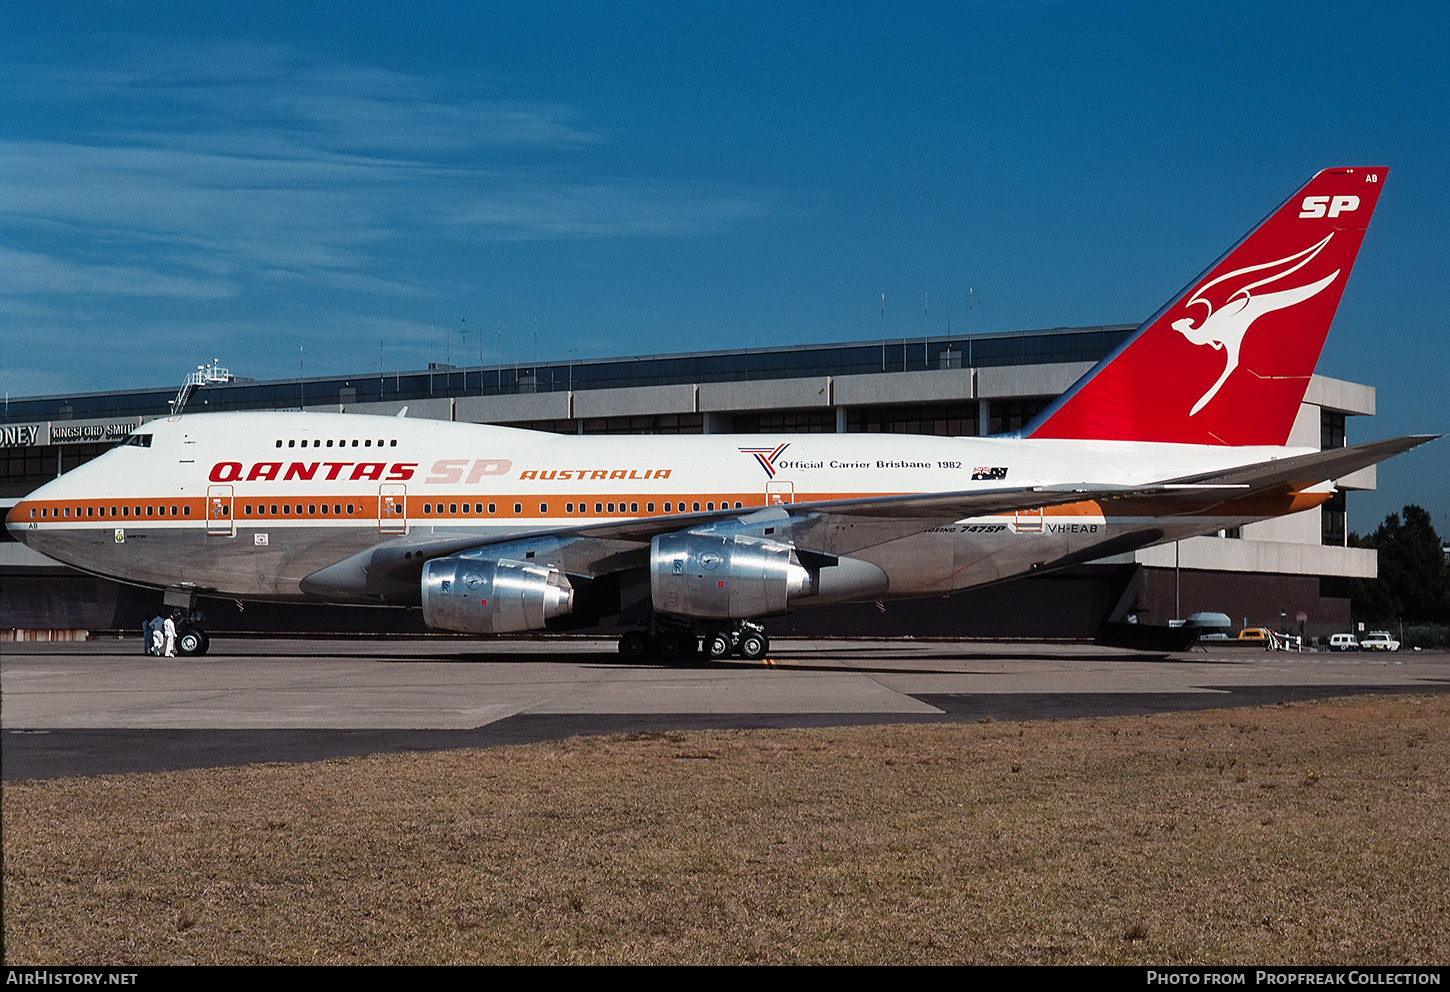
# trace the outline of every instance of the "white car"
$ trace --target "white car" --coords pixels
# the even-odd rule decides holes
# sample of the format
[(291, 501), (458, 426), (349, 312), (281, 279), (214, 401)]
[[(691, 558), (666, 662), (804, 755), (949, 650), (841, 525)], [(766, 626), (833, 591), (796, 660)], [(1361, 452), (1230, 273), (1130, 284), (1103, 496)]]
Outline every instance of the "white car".
[(1396, 652), (1400, 647), (1400, 641), (1396, 640), (1388, 631), (1370, 631), (1360, 642), (1360, 650), (1371, 651), (1379, 651)]

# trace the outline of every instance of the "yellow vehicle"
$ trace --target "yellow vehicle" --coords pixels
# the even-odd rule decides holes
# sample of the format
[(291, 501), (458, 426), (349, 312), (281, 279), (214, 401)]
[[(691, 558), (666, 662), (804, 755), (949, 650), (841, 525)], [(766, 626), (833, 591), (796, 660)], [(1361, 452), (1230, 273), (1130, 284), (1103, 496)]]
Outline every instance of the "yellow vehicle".
[(1250, 627), (1240, 631), (1236, 638), (1241, 642), (1253, 642), (1262, 643), (1266, 650), (1277, 649), (1282, 647), (1279, 636), (1267, 628), (1259, 627)]

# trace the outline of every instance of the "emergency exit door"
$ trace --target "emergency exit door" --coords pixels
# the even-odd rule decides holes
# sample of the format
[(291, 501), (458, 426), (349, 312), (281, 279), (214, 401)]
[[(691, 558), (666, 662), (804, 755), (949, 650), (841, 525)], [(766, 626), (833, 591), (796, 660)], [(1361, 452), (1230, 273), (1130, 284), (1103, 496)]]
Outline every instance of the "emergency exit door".
[(208, 487), (205, 514), (207, 536), (234, 536), (235, 526), (233, 515), (233, 487), (229, 485), (213, 485)]
[(406, 486), (401, 483), (385, 483), (380, 486), (378, 505), (378, 526), (381, 534), (404, 534), (407, 530), (406, 501)]
[(791, 504), (795, 502), (794, 483), (790, 481), (781, 480), (767, 482), (766, 491), (766, 505), (770, 506), (786, 504)]

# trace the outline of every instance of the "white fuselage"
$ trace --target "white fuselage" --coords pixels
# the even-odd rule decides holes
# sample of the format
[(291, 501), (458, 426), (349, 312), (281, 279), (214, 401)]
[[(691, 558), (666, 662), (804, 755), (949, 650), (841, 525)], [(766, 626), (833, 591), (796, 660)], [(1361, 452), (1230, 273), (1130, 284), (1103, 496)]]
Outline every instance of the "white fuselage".
[[(632, 436), (570, 436), (450, 422), (314, 413), (192, 414), (143, 425), (129, 442), (44, 486), (16, 506), (6, 521), (19, 539), (49, 556), (111, 579), (159, 587), (182, 585), (226, 597), (307, 600), (301, 584), (308, 575), (375, 546), (433, 544), (453, 536), (484, 542), (517, 535), (552, 534), (609, 522), (679, 517), (755, 507), (904, 494), (1083, 484), (1127, 487), (1301, 453), (1307, 449), (866, 434)], [(1277, 515), (1286, 507), (1235, 507), (1232, 515), (1215, 515), (1213, 500), (1164, 515), (1112, 516), (1097, 501), (1086, 499), (1067, 505), (964, 520), (920, 518), (920, 527), (903, 537), (899, 519), (878, 533), (869, 518), (810, 531), (810, 550), (870, 561), (887, 573), (890, 597), (941, 593)]]

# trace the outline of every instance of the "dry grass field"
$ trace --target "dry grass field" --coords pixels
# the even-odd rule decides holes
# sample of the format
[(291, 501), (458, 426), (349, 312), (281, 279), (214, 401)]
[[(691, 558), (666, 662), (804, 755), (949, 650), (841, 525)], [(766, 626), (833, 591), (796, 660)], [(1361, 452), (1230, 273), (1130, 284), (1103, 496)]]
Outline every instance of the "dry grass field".
[(666, 734), (588, 739), (490, 750), (4, 785), (4, 957), (7, 963), (1109, 963), (1430, 964), (1450, 961), (1450, 695), (1347, 699), (1244, 710), (1049, 722)]

